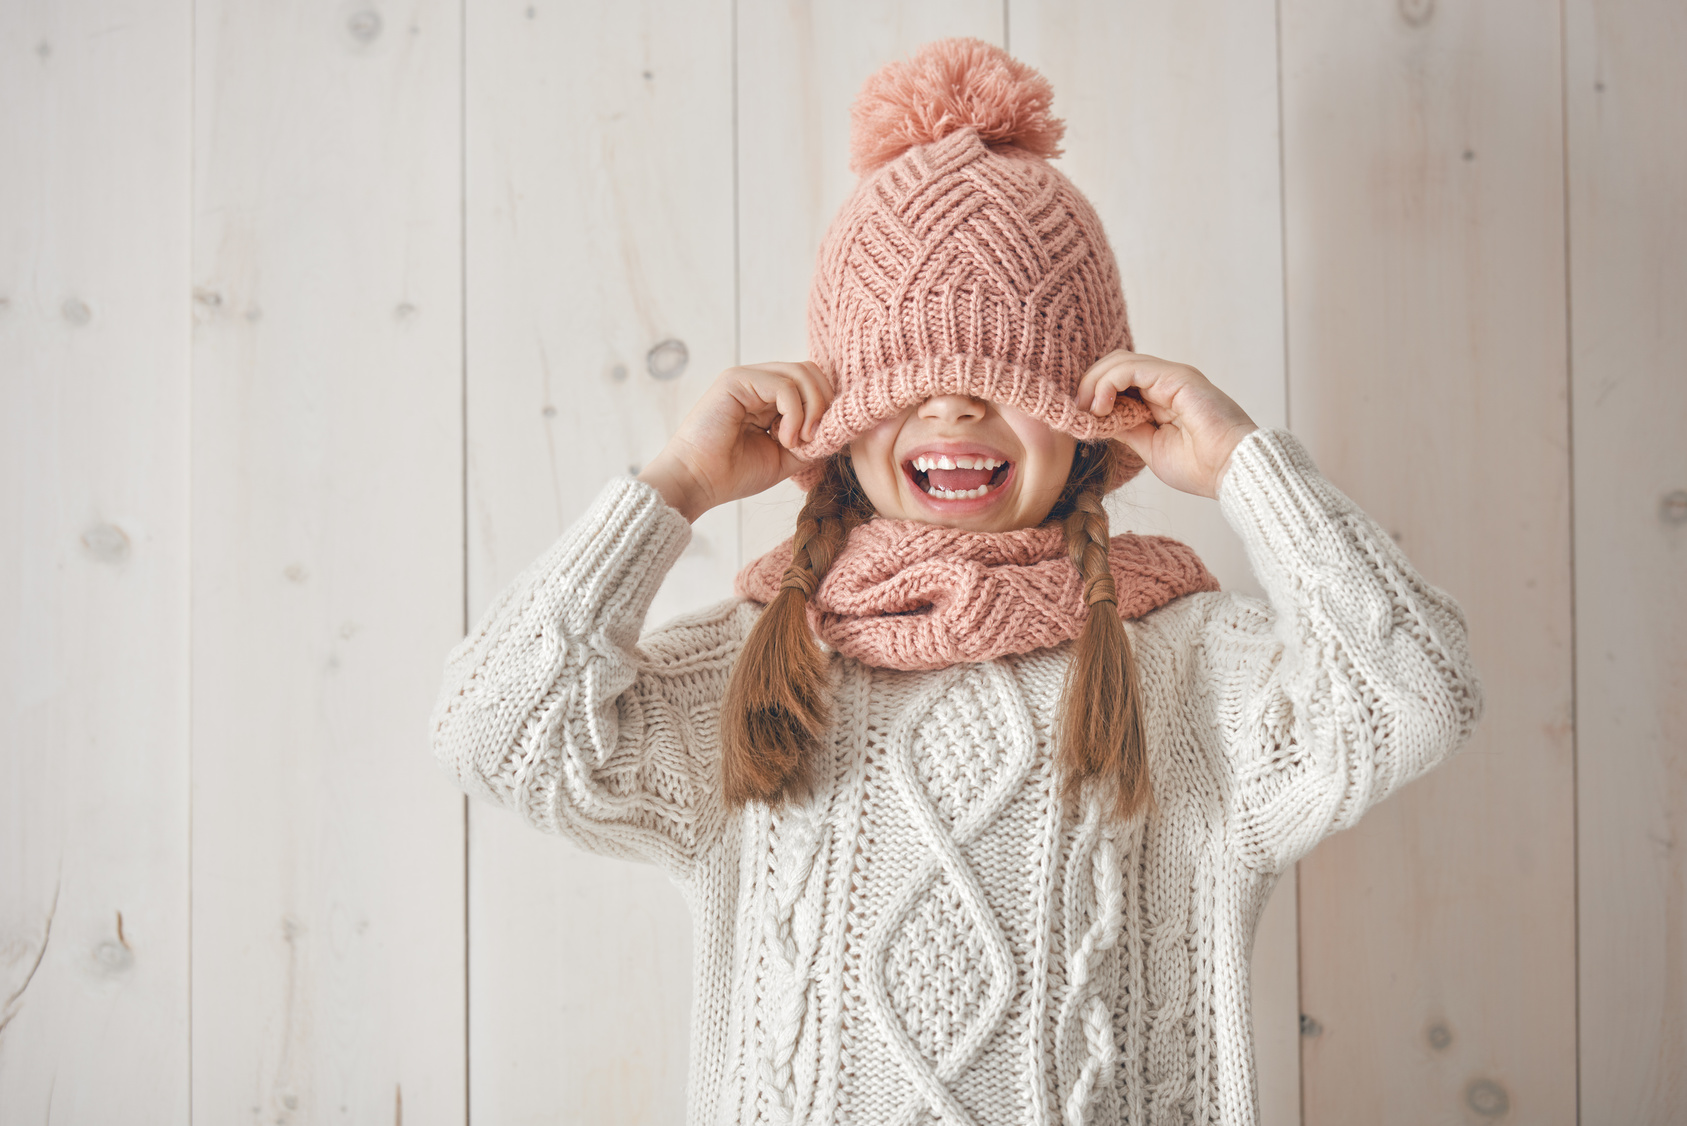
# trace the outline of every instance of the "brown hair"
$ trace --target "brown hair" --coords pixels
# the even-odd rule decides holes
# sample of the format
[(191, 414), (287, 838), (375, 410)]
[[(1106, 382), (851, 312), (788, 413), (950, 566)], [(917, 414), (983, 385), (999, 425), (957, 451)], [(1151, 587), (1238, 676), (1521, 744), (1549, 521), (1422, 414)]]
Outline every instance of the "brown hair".
[(1049, 517), (1062, 523), (1069, 556), (1080, 572), (1088, 613), (1068, 669), (1061, 702), (1057, 742), (1063, 797), (1075, 801), (1086, 782), (1096, 787), (1104, 804), (1120, 822), (1153, 805), (1144, 734), (1139, 673), (1130, 639), (1117, 610), (1117, 596), (1109, 562), (1110, 528), (1102, 498), (1119, 449), (1110, 441), (1079, 444), (1066, 488)]
[[(808, 626), (807, 604), (852, 530), (874, 514), (845, 454), (833, 455), (799, 514), (792, 555), (779, 591), (751, 629), (732, 672), (722, 710), (722, 776), (725, 798), (734, 809), (752, 800), (777, 804), (808, 792), (812, 759), (831, 726), (829, 669)], [(1066, 676), (1056, 737), (1063, 796), (1072, 801), (1086, 784), (1093, 785), (1114, 816), (1123, 821), (1153, 803), (1143, 733), (1139, 679), (1129, 638), (1120, 617), (1108, 558), (1109, 526), (1102, 498), (1117, 453), (1112, 442), (1080, 443), (1066, 486), (1047, 519), (1063, 526), (1069, 555), (1081, 574), (1088, 613)]]
[(775, 804), (808, 791), (812, 759), (830, 726), (829, 669), (809, 628), (806, 605), (843, 545), (849, 531), (874, 515), (846, 455), (838, 454), (827, 460), (822, 478), (810, 490), (798, 517), (790, 562), (778, 593), (756, 621), (734, 666), (722, 707), (722, 775), (725, 797), (732, 808), (757, 800)]

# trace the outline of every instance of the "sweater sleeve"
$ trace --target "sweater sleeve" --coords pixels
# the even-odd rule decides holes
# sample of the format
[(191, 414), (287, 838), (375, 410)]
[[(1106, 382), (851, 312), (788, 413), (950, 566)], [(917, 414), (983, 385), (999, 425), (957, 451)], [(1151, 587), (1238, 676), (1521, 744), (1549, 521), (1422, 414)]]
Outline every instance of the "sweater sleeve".
[(1240, 537), (1270, 604), (1235, 598), (1206, 625), (1201, 662), (1211, 714), (1222, 734), (1228, 779), (1226, 815), (1233, 843), (1244, 864), (1277, 872), (1296, 861), (1327, 835), (1355, 824), (1367, 809), (1453, 754), (1469, 737), (1484, 708), (1481, 687), (1469, 656), (1465, 615), (1449, 595), (1422, 579), (1387, 532), (1319, 473), (1303, 445), (1285, 429), (1260, 429), (1238, 444), (1220, 490), (1221, 510)]
[(559, 834), (595, 853), (653, 862), (682, 877), (722, 824), (715, 780), (716, 716), (737, 643), (734, 602), (684, 618), (639, 642), (641, 624), (664, 576), (690, 540), (689, 524), (650, 485), (623, 477), (608, 484), (592, 508), (494, 602), (447, 660), (443, 686), (431, 718), (431, 742), (438, 760), (467, 793), (507, 806), (539, 829)]

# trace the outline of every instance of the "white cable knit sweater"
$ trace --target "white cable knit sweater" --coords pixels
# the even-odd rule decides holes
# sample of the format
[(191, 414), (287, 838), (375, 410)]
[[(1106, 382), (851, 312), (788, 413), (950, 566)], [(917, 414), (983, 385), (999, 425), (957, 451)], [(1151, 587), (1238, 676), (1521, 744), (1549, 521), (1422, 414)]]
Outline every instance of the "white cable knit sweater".
[(1261, 428), (1238, 445), (1219, 500), (1270, 600), (1216, 592), (1187, 595), (1127, 625), (1140, 668), (1156, 813), (1120, 827), (1058, 803), (1049, 742), (1070, 646), (934, 672), (888, 672), (833, 655), (836, 727), (811, 801), (774, 814), (760, 805), (729, 815), (717, 794), (717, 715), (733, 659), (760, 608), (734, 599), (638, 638), (651, 597), (689, 538), (689, 525), (648, 486), (627, 478), (610, 483), (592, 509), (498, 599), (451, 657), (432, 725), (435, 752), (463, 787), (593, 851), (659, 863), (684, 890), (694, 916), (696, 957), (688, 1122), (814, 1125), (1256, 1122), (1248, 985), (1253, 929), (1277, 874), (1325, 837), (1452, 753), (1469, 735), (1483, 708), (1459, 606), (1420, 577), (1387, 534), (1326, 480), (1289, 432)]

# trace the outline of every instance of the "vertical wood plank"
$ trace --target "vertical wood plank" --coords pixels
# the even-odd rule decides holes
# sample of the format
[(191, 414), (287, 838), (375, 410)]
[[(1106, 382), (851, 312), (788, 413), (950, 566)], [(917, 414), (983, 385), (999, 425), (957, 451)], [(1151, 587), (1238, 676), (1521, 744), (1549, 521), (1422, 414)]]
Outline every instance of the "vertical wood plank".
[[(849, 109), (863, 81), (877, 69), (929, 41), (952, 36), (971, 36), (1002, 45), (1005, 25), (1002, 0), (940, 0), (912, 5), (886, 0), (784, 4), (763, 0), (741, 0), (738, 9), (738, 112), (741, 335), (743, 362), (807, 359), (806, 314), (809, 289), (821, 236), (857, 180), (849, 170)], [(752, 559), (792, 535), (802, 493), (788, 482), (741, 503), (743, 558)]]
[(1566, 8), (1571, 330), (1573, 375), (1578, 766), (1581, 1102), (1588, 1122), (1675, 1122), (1687, 1120), (1687, 870), (1678, 844), (1687, 806), (1687, 470), (1687, 385), (1681, 362), (1687, 346), (1687, 103), (1687, 12), (1678, 4), (1576, 0)]
[(449, 0), (310, 6), (200, 0), (196, 12), (193, 491), (193, 1118), (201, 1121), (461, 1123), (465, 1109), (462, 801), (431, 762), (425, 732), (443, 654), (462, 633), (460, 8)]
[(1486, 687), (1487, 713), (1466, 753), (1371, 812), (1359, 828), (1325, 843), (1300, 865), (1302, 998), (1311, 1031), (1303, 1047), (1307, 1123), (1572, 1122), (1576, 1118), (1570, 616), (1562, 131), (1558, 10), (1520, 0), (1479, 5), (1282, 0), (1288, 327), (1292, 418), (1325, 472), (1389, 529), (1424, 575), (1459, 599), (1469, 617), (1473, 657)]
[[(1209, 376), (1264, 426), (1286, 425), (1276, 14), (1272, 3), (1194, 2), (1172, 5), (1094, 0), (1013, 0), (1009, 33), (1014, 53), (1041, 70), (1055, 86), (1055, 109), (1068, 126), (1060, 166), (1096, 205), (1120, 264), (1136, 350), (1192, 364)], [(1300, 1123), (1300, 1045), (1294, 875), (1292, 871), (1277, 884), (1255, 936), (1252, 982), (1256, 1078), (1264, 1126)], [(1110, 499), (1116, 529), (1170, 535), (1193, 545), (1227, 590), (1261, 596), (1239, 539), (1211, 501), (1177, 492), (1145, 473)]]
[(134, 5), (102, 0), (73, 6), (24, 1), (0, 6), (0, 332), (0, 521), (6, 543), (0, 554), (0, 723), (0, 1122), (86, 1121), (181, 1123), (188, 1112), (188, 348), (191, 4)]
[[(471, 615), (483, 607), (583, 511), (609, 477), (635, 470), (656, 454), (702, 389), (734, 359), (734, 294), (731, 3), (621, 5), (508, 0), (468, 8), (467, 106), (469, 549)], [(654, 868), (594, 857), (536, 832), (505, 811), (474, 803), (470, 815), (471, 1116), (484, 1122), (668, 1123), (683, 1119), (690, 987), (690, 919), (678, 892)], [(706, 514), (653, 605), (647, 626), (729, 596), (738, 560), (736, 505)]]

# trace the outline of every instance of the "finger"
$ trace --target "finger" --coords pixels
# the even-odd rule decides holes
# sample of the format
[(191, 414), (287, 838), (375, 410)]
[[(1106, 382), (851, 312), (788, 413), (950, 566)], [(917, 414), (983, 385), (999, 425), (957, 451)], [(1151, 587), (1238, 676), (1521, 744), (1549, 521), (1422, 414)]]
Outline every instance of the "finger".
[(1149, 409), (1156, 422), (1164, 423), (1177, 417), (1174, 400), (1183, 383), (1184, 366), (1154, 357), (1134, 354), (1117, 369), (1118, 379), (1112, 381), (1119, 392), (1134, 386), (1139, 390), (1142, 401)]
[(809, 465), (808, 461), (799, 457), (788, 449), (780, 448), (778, 452), (780, 460), (779, 469), (782, 479), (792, 476)]
[(1120, 349), (1108, 353), (1095, 362), (1085, 373), (1073, 398), (1081, 410), (1090, 410), (1096, 388), (1124, 359), (1132, 354)]
[(771, 362), (756, 367), (778, 378), (783, 378), (795, 385), (802, 399), (803, 407), (800, 435), (802, 440), (810, 440), (832, 398), (831, 384), (817, 365), (810, 362), (795, 363), (783, 362)]
[(776, 398), (781, 416), (778, 437), (781, 444), (788, 449), (797, 444), (805, 418), (804, 400), (799, 385), (793, 380), (784, 380), (778, 388)]
[(1153, 423), (1145, 422), (1117, 434), (1115, 438), (1122, 441), (1147, 464), (1152, 468), (1150, 455), (1157, 428)]
[(835, 387), (830, 377), (819, 364), (812, 361), (803, 361), (801, 366), (812, 374), (824, 392), (828, 400), (836, 397)]
[(761, 430), (769, 430), (778, 420), (781, 413), (778, 403), (778, 392), (784, 381), (778, 376), (757, 368), (741, 368), (739, 372), (739, 378), (732, 388), (735, 397), (743, 408), (746, 420)]
[(1091, 413), (1098, 417), (1105, 417), (1110, 414), (1117, 400), (1118, 392), (1114, 385), (1114, 379), (1110, 377), (1102, 380), (1095, 389), (1093, 402), (1090, 408)]
[(802, 395), (805, 412), (801, 432), (802, 441), (810, 441), (832, 399), (831, 385), (817, 365), (806, 362), (796, 366), (800, 374), (795, 380)]

